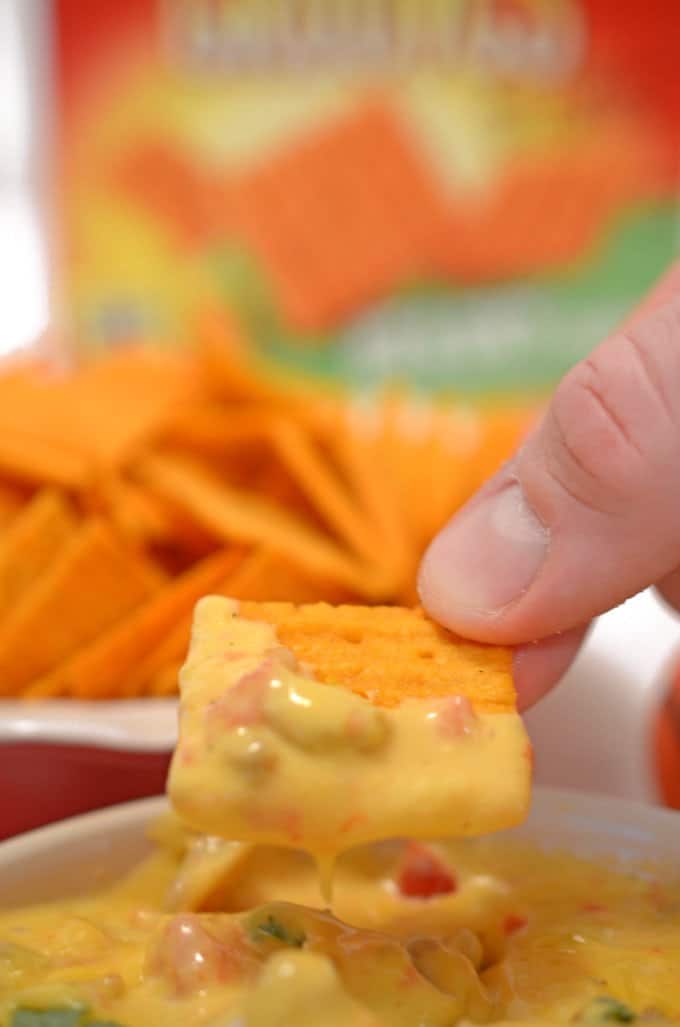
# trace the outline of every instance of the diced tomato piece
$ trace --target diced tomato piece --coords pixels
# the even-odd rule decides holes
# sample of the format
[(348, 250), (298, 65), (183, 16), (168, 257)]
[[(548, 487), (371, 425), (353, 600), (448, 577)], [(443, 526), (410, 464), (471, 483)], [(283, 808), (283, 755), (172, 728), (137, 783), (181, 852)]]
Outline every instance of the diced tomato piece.
[(447, 698), (440, 703), (438, 711), (438, 722), (440, 733), (447, 738), (463, 738), (471, 734), (474, 730), (478, 719), (471, 702), (466, 696), (454, 695)]
[(454, 875), (442, 860), (429, 848), (413, 841), (406, 848), (405, 858), (398, 877), (398, 887), (403, 896), (415, 898), (429, 898), (439, 895), (448, 894), (456, 891), (457, 883)]
[(211, 703), (206, 710), (206, 722), (211, 736), (236, 727), (257, 725), (262, 721), (264, 704), (273, 673), (273, 666), (270, 660), (264, 660), (260, 666), (244, 675), (218, 699)]
[(528, 923), (527, 918), (519, 914), (511, 913), (506, 916), (503, 926), (506, 935), (511, 935), (524, 928)]

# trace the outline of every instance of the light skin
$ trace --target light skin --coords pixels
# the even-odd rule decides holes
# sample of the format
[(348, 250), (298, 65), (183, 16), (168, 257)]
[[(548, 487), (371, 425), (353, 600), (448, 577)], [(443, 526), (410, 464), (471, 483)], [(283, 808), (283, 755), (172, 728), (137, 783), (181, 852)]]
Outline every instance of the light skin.
[(575, 656), (593, 618), (652, 584), (672, 607), (680, 611), (680, 261), (672, 267), (624, 324), (567, 374), (557, 388), (542, 419), (513, 458), (479, 491), (433, 540), (420, 566), (419, 589), (423, 606), (433, 618), (460, 634), (484, 642), (516, 645), (515, 676), (521, 709), (530, 707), (556, 684)]

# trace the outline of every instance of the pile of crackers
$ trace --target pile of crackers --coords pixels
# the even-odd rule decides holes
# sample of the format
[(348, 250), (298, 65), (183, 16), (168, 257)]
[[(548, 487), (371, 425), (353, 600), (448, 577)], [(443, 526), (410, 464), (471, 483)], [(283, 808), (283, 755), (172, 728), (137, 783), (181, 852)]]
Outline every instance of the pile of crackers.
[(398, 391), (351, 397), (307, 382), (280, 380), (262, 372), (226, 313), (209, 311), (198, 325), (194, 346), (180, 353), (130, 345), (66, 375), (32, 365), (10, 368), (0, 378), (0, 695), (39, 698), (69, 696), (85, 699), (174, 694), (178, 668), (187, 650), (193, 604), (210, 592), (255, 601), (413, 603), (418, 562), (431, 536), (514, 449), (534, 417), (528, 408), (495, 406), (491, 411), (454, 401), (417, 400)]

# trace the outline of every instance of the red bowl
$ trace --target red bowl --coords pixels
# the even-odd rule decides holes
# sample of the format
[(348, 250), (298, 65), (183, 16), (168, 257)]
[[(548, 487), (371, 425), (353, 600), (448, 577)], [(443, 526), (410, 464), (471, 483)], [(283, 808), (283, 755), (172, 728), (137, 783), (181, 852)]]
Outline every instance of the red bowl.
[(164, 793), (171, 752), (144, 752), (70, 744), (38, 743), (31, 741), (0, 745), (0, 839), (81, 813), (135, 799)]
[(172, 700), (123, 701), (98, 703), (61, 700), (36, 703), (2, 700), (0, 704), (0, 839), (68, 817), (130, 800), (163, 793), (170, 759), (177, 733), (177, 702)]

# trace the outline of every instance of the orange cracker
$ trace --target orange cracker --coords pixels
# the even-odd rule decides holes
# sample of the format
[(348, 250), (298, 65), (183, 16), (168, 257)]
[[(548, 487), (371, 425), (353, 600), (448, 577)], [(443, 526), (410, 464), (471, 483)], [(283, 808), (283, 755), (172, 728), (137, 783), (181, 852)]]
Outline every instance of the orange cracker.
[(4, 619), (0, 627), (0, 694), (18, 693), (30, 682), (53, 667), (152, 594), (159, 582), (158, 572), (141, 557), (127, 550), (104, 522), (92, 518), (84, 524), (39, 579)]
[(473, 489), (472, 469), (479, 444), (479, 435), (476, 416), (471, 411), (468, 419), (463, 416), (462, 423), (453, 418), (450, 426), (442, 425), (433, 441), (429, 457), (429, 471), (428, 494), (431, 502), (421, 510), (421, 546), (425, 546), (460, 506), (467, 500)]
[[(129, 697), (146, 694), (154, 682), (167, 666), (180, 664), (187, 650), (190, 641), (192, 622), (192, 612), (181, 616), (176, 623), (158, 643), (131, 669), (121, 687), (121, 697)], [(222, 590), (218, 588), (213, 590), (219, 593)]]
[(373, 558), (383, 542), (376, 527), (361, 509), (356, 499), (344, 485), (342, 481), (305, 432), (289, 420), (281, 420), (273, 428), (272, 443), (282, 460), (296, 479), (299, 486), (338, 536), (346, 541), (356, 553), (368, 559)]
[(471, 469), (472, 475), (470, 494), (474, 491), (498, 470), (502, 464), (510, 458), (525, 438), (537, 420), (537, 409), (528, 407), (502, 408), (485, 412), (482, 419), (482, 432), (480, 446)]
[(435, 413), (432, 401), (421, 397), (394, 397), (388, 402), (383, 440), (382, 456), (392, 475), (403, 507), (409, 534), (416, 546), (420, 546), (422, 535), (422, 508), (430, 509), (430, 476), (433, 441), (435, 433)]
[(205, 559), (158, 591), (145, 603), (117, 622), (112, 627), (55, 669), (32, 684), (27, 692), (33, 696), (73, 695), (82, 698), (98, 698), (118, 695), (125, 691), (127, 678), (153, 647), (187, 615), (201, 596), (213, 590), (229, 573), (241, 557), (237, 550), (228, 550), (219, 552)]
[(453, 405), (434, 406), (426, 442), (423, 448), (420, 477), (414, 484), (416, 507), (411, 521), (418, 557), (430, 540), (452, 514), (466, 501), (473, 489), (473, 470), (483, 434), (483, 417), (476, 409)]
[(150, 492), (142, 486), (126, 478), (113, 474), (103, 477), (85, 498), (89, 501), (88, 508), (109, 518), (122, 536), (139, 545), (176, 544), (190, 548), (205, 548), (205, 534), (183, 520), (174, 509), (162, 498)]
[(410, 489), (412, 456), (409, 435), (402, 430), (403, 425), (399, 423), (399, 416), (406, 402), (399, 393), (389, 392), (363, 401), (359, 400), (349, 415), (352, 430), (362, 440), (373, 464), (378, 469), (390, 498), (390, 502), (402, 523), (408, 527), (409, 507), (414, 498)]
[(69, 395), (76, 404), (80, 423), (68, 427), (78, 435), (85, 427), (88, 432), (88, 445), (98, 463), (116, 466), (129, 457), (136, 447), (157, 433), (179, 404), (187, 401), (196, 393), (196, 372), (191, 362), (183, 357), (142, 347), (129, 347), (89, 366), (74, 377)]
[[(527, 813), (530, 783), (529, 745), (516, 705), (510, 650), (466, 642), (436, 625), (418, 609), (255, 602), (209, 596), (197, 604), (189, 654), (180, 677), (181, 706), (180, 737), (169, 775), (169, 794), (176, 812), (195, 829), (260, 844), (283, 845), (312, 852), (328, 874), (336, 852), (371, 841), (400, 837), (429, 838), (486, 834), (518, 823)], [(258, 752), (266, 751), (266, 770), (258, 777), (245, 770), (242, 752), (253, 752), (253, 741)]]
[(26, 502), (26, 498), (18, 489), (11, 486), (0, 483), (0, 529), (4, 529), (17, 516), (24, 506)]
[(225, 449), (246, 442), (270, 437), (272, 421), (278, 423), (279, 419), (275, 411), (262, 406), (222, 406), (215, 403), (202, 402), (181, 407), (173, 417), (163, 434), (163, 441), (208, 453), (224, 454)]
[(129, 347), (99, 360), (68, 377), (51, 376), (35, 368), (0, 377), (0, 467), (24, 477), (78, 487), (96, 467), (119, 466), (136, 448), (157, 432), (179, 403), (187, 400), (195, 393), (196, 381), (195, 367), (187, 358), (138, 347)]
[(274, 626), (279, 641), (292, 651), (302, 666), (309, 669), (316, 680), (345, 687), (371, 700), (376, 705), (391, 707), (408, 698), (426, 698), (456, 694), (466, 696), (477, 709), (493, 712), (515, 711), (516, 699), (512, 676), (512, 654), (509, 648), (490, 646), (461, 639), (427, 618), (422, 610), (394, 607), (331, 606), (325, 603), (296, 606), (290, 603), (240, 601), (239, 614), (246, 619), (263, 621)]
[(326, 330), (361, 306), (421, 274), (430, 263), (432, 242), (447, 211), (431, 171), (420, 159), (407, 128), (387, 103), (372, 101), (285, 149), (271, 160), (244, 175), (233, 189), (236, 229), (267, 270), (286, 320), (301, 330), (312, 332)]
[(391, 545), (388, 549), (398, 561), (399, 575), (393, 598), (412, 580), (421, 544), (420, 512), (423, 508), (430, 509), (428, 462), (430, 456), (432, 415), (427, 405), (421, 410), (413, 400), (396, 393), (388, 393), (373, 400), (351, 413), (352, 431), (357, 441), (361, 440), (361, 450), (354, 460), (363, 462), (363, 474), (375, 492), (379, 481), (382, 501), (375, 494), (373, 504), (382, 503), (382, 523), (386, 526), (391, 522)]
[(138, 464), (137, 473), (149, 486), (157, 489), (220, 538), (227, 541), (262, 544), (285, 556), (291, 556), (306, 570), (335, 582), (369, 598), (379, 598), (389, 593), (392, 586), (391, 573), (378, 565), (361, 561), (287, 511), (251, 493), (231, 487), (207, 471), (197, 463), (175, 455), (150, 455)]
[(379, 554), (382, 561), (389, 567), (393, 583), (393, 596), (399, 593), (408, 574), (411, 563), (411, 546), (403, 513), (398, 506), (389, 476), (377, 457), (374, 439), (364, 437), (361, 432), (346, 428), (344, 424), (335, 439), (328, 442), (329, 450), (338, 465), (351, 482), (359, 504), (371, 523), (377, 543), (373, 556)]
[(258, 404), (252, 411), (260, 416), (269, 411), (283, 412), (310, 428), (324, 422), (337, 411), (340, 404), (339, 395), (330, 387), (320, 393), (313, 381), (306, 381), (268, 364), (263, 371), (248, 341), (241, 323), (234, 312), (222, 306), (218, 309), (211, 307), (202, 311), (196, 322), (197, 352), (203, 390), (209, 397), (230, 403), (230, 412), (241, 411), (245, 403)]
[(75, 534), (77, 523), (75, 513), (60, 492), (45, 490), (36, 495), (18, 516), (0, 538), (0, 611), (4, 615), (38, 579), (52, 561), (58, 558), (63, 546)]
[(176, 661), (163, 668), (155, 674), (150, 684), (149, 691), (149, 695), (157, 697), (165, 697), (177, 694), (179, 673), (182, 665), (180, 661)]
[[(13, 430), (11, 426), (6, 428), (0, 424), (0, 471), (20, 482), (54, 485), (69, 489), (76, 489), (86, 485), (92, 470), (91, 460), (85, 455), (53, 444), (48, 438), (37, 438)], [(0, 405), (3, 398), (0, 394)]]
[(251, 552), (239, 566), (232, 577), (226, 580), (219, 591), (226, 596), (252, 600), (284, 600), (297, 603), (316, 601), (340, 602), (349, 598), (347, 591), (336, 584), (304, 571), (299, 565), (275, 552), (262, 547)]
[(161, 565), (172, 574), (185, 570), (188, 564), (207, 555), (215, 549), (214, 538), (194, 520), (161, 495), (127, 476), (114, 471), (97, 476), (92, 486), (80, 494), (81, 505), (87, 512), (108, 520), (123, 539), (139, 549), (151, 552)]
[(269, 412), (283, 413), (309, 428), (317, 428), (337, 419), (344, 402), (341, 391), (329, 386), (320, 392), (313, 380), (306, 381), (268, 364), (263, 371), (249, 344), (242, 326), (234, 312), (224, 307), (203, 310), (196, 322), (197, 351), (203, 389), (210, 398), (228, 402), (230, 413), (248, 414), (249, 409), (245, 404), (257, 404), (249, 408), (255, 416), (263, 417)]
[(256, 469), (249, 480), (240, 483), (263, 499), (279, 508), (283, 508), (290, 514), (318, 531), (322, 531), (322, 526), (316, 517), (315, 512), (297, 487), (296, 483), (279, 462), (273, 459), (269, 459)]
[[(331, 581), (326, 581), (308, 573), (279, 554), (263, 548), (257, 548), (243, 558), (240, 550), (235, 551), (234, 568), (217, 587), (209, 586), (213, 593), (255, 600), (286, 600), (296, 602), (305, 602), (323, 599), (332, 602), (348, 601), (352, 595)], [(191, 631), (192, 614), (188, 612), (180, 617), (172, 628), (129, 671), (122, 685), (122, 694), (129, 696), (148, 692), (154, 694), (155, 683), (162, 679), (166, 667), (179, 665), (188, 648)]]
[(260, 441), (287, 469), (301, 491), (332, 530), (356, 552), (370, 559), (380, 544), (379, 534), (328, 460), (319, 450), (309, 432), (303, 427), (273, 410), (260, 407), (230, 408), (200, 406), (181, 410), (165, 432), (165, 439), (177, 445), (224, 456), (225, 450), (240, 444)]

